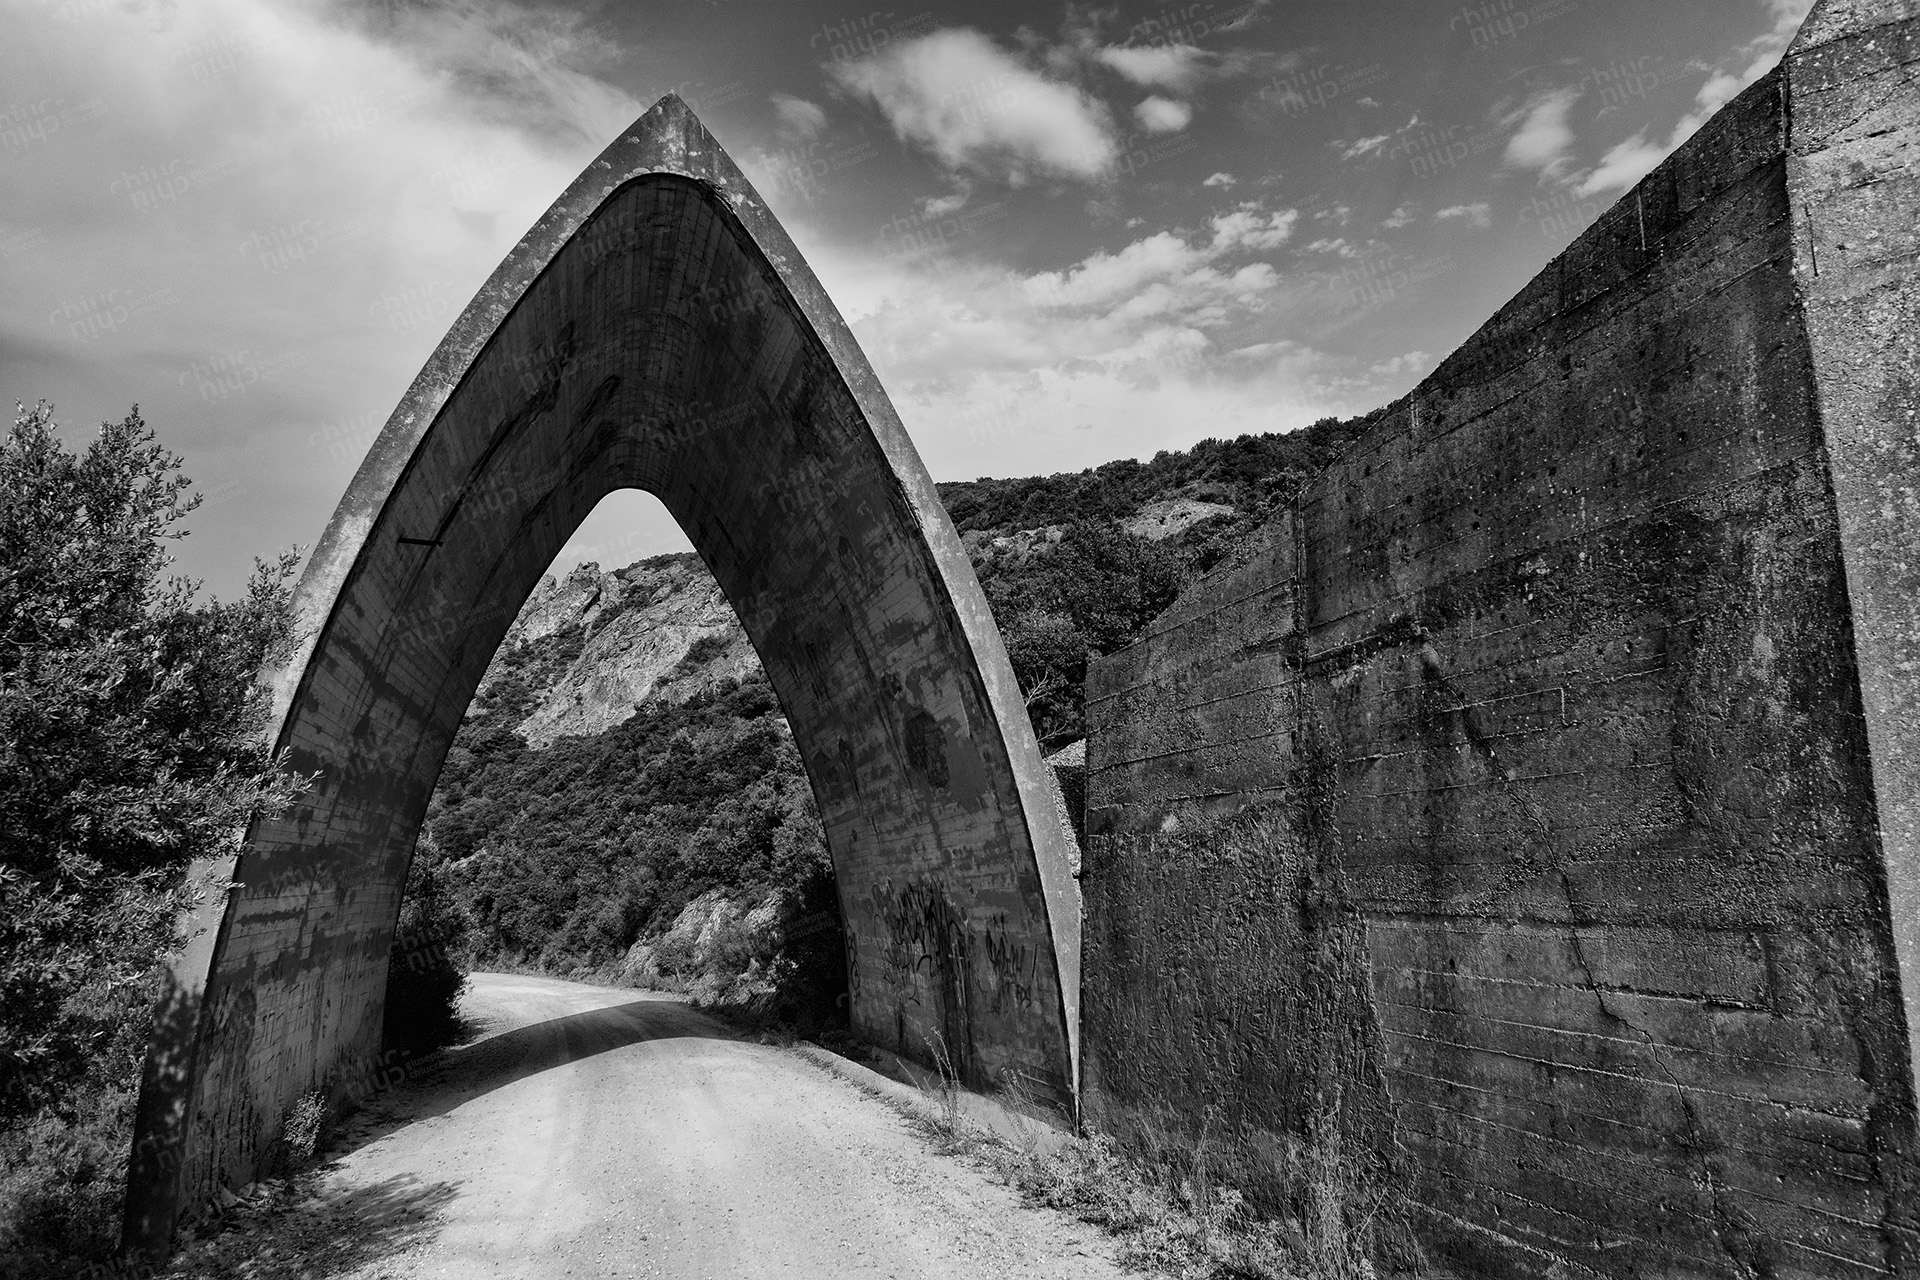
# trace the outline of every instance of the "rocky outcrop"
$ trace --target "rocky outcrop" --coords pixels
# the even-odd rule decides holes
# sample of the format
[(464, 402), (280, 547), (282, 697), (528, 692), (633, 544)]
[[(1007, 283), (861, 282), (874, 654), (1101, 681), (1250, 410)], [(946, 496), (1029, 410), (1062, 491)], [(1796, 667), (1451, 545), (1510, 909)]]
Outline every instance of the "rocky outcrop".
[(770, 895), (756, 903), (743, 902), (719, 889), (706, 891), (687, 904), (667, 932), (635, 941), (620, 965), (618, 980), (655, 988), (672, 985), (673, 978), (687, 983), (705, 977), (721, 977), (728, 983), (777, 952), (781, 941), (779, 924), (783, 903), (779, 894)]
[(561, 736), (598, 734), (629, 718), (647, 699), (664, 698), (677, 704), (724, 681), (744, 679), (759, 670), (759, 660), (722, 591), (696, 555), (686, 553), (652, 558), (609, 573), (588, 562), (562, 578), (546, 577), (523, 607), (480, 687), (483, 695), (514, 669), (531, 685), (536, 704), (515, 728), (532, 746), (545, 747)]
[(1234, 506), (1186, 497), (1178, 497), (1148, 503), (1121, 525), (1130, 533), (1149, 541), (1159, 541), (1175, 536), (1193, 525), (1216, 516), (1233, 514)]
[(971, 531), (963, 535), (962, 542), (976, 568), (992, 565), (1002, 568), (1024, 566), (1035, 558), (1051, 551), (1064, 538), (1065, 526), (1057, 524), (1041, 527), (1006, 532), (988, 531)]

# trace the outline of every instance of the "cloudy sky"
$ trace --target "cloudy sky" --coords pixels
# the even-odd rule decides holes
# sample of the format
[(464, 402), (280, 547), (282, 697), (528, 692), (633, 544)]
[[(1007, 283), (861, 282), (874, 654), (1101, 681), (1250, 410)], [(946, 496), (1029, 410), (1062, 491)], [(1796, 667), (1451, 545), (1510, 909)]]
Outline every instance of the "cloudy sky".
[[(0, 0), (0, 395), (52, 402), (75, 438), (137, 401), (207, 496), (178, 562), (221, 595), (235, 591), (253, 557), (316, 540), (366, 447), (453, 317), (525, 229), (620, 128), (668, 90), (680, 93), (749, 172), (854, 327), (937, 479), (1041, 473), (1366, 410), (1402, 394), (1715, 108), (1777, 61), (1808, 0), (1240, 0), (1218, 3), (922, 3), (882, 10), (830, 0), (648, 0), (541, 4), (496, 0), (40, 0)], [(561, 557), (616, 563), (686, 545), (648, 499), (611, 503)]]

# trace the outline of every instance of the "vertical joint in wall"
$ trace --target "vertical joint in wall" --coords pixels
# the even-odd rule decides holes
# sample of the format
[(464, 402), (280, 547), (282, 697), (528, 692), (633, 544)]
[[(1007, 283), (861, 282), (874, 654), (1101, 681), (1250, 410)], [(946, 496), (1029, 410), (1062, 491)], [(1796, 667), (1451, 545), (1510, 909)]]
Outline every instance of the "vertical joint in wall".
[(1611, 1005), (1588, 960), (1580, 930), (1581, 909), (1569, 875), (1561, 868), (1559, 877), (1569, 914), (1568, 933), (1572, 957), (1603, 1016), (1637, 1036), (1647, 1047), (1651, 1060), (1673, 1090), (1686, 1125), (1682, 1150), (1697, 1161), (1697, 1176), (1709, 1198), (1713, 1222), (1712, 1237), (1743, 1280), (1756, 1280), (1763, 1274), (1746, 1255), (1752, 1251), (1747, 1243), (1753, 1228), (1752, 1216), (1732, 1202), (1709, 1157), (1714, 1141), (1654, 1035)]

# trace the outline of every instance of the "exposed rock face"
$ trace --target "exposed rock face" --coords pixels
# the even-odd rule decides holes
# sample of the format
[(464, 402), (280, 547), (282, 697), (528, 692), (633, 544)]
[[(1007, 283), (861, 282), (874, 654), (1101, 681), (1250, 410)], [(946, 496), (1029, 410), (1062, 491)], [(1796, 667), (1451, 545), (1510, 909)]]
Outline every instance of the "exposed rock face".
[[(974, 530), (963, 534), (963, 543), (976, 565), (998, 563), (1003, 567), (1019, 567), (1052, 550), (1062, 539), (1067, 528), (1062, 523), (1004, 532)], [(1172, 538), (1194, 525), (1216, 516), (1234, 514), (1235, 506), (1188, 497), (1174, 497), (1147, 503), (1120, 524), (1129, 533), (1152, 542)]]
[(1158, 541), (1175, 536), (1195, 524), (1215, 516), (1232, 514), (1236, 509), (1229, 505), (1182, 497), (1161, 500), (1144, 505), (1134, 516), (1123, 522), (1123, 527), (1131, 534), (1150, 541)]
[(997, 563), (1001, 567), (1018, 567), (1026, 564), (1035, 557), (1051, 551), (1064, 537), (1065, 525), (1052, 525), (1003, 533), (988, 531), (971, 531), (963, 535), (962, 540), (971, 560), (978, 566)]
[(699, 895), (684, 908), (666, 933), (634, 942), (621, 964), (620, 980), (658, 988), (663, 978), (689, 974), (711, 974), (719, 971), (740, 972), (752, 958), (771, 957), (780, 945), (779, 922), (783, 902), (777, 893), (754, 905), (743, 904), (717, 889)]
[[(580, 565), (562, 580), (550, 575), (542, 579), (521, 610), (501, 647), (502, 652), (519, 643), (530, 643), (578, 625), (590, 625), (609, 603), (618, 603), (625, 594), (625, 583), (619, 572), (602, 574), (595, 563)], [(490, 669), (489, 678), (496, 673)]]
[[(739, 680), (760, 669), (757, 656), (720, 588), (695, 554), (658, 556), (606, 574), (589, 562), (561, 579), (545, 578), (524, 606), (479, 688), (483, 696), (518, 662), (538, 700), (516, 729), (532, 746), (544, 747), (560, 736), (598, 734), (630, 717), (650, 697), (680, 702), (725, 680)], [(551, 637), (561, 640), (530, 662), (515, 652)], [(582, 633), (578, 648), (566, 643), (570, 632)]]

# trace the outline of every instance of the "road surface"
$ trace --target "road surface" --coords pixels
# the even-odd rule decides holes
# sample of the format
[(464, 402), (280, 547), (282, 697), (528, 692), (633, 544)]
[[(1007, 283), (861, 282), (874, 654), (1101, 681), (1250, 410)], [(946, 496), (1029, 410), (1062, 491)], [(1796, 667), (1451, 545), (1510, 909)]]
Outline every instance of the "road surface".
[(465, 1012), (486, 1027), (481, 1039), (443, 1055), (413, 1078), (371, 1100), (345, 1128), (323, 1186), (334, 1230), (354, 1232), (357, 1258), (323, 1273), (372, 1280), (593, 1277), (806, 1278), (1119, 1277), (1111, 1244), (1094, 1229), (1058, 1213), (1021, 1207), (1016, 1194), (964, 1160), (935, 1154), (894, 1111), (790, 1050), (741, 1039), (679, 1001), (658, 995), (521, 976), (474, 974)]

